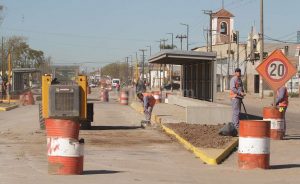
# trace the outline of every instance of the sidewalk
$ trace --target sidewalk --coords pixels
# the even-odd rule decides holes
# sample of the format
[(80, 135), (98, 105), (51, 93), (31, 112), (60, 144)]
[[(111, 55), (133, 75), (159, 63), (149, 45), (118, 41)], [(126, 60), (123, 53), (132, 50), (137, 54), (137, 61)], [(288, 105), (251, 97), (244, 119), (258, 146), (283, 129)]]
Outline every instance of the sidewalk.
[[(244, 101), (245, 105), (260, 108), (262, 109), (263, 107), (270, 106), (273, 102), (274, 97), (266, 97), (266, 96), (262, 99), (257, 95), (250, 94), (246, 94), (246, 95), (243, 101)], [(299, 113), (300, 111), (298, 108), (300, 105), (300, 98), (298, 97), (292, 97), (294, 98), (289, 97), (289, 101), (288, 112), (295, 113)], [(229, 96), (229, 92), (218, 92), (216, 96), (217, 96), (216, 100), (215, 101), (216, 103), (227, 104), (231, 104)]]

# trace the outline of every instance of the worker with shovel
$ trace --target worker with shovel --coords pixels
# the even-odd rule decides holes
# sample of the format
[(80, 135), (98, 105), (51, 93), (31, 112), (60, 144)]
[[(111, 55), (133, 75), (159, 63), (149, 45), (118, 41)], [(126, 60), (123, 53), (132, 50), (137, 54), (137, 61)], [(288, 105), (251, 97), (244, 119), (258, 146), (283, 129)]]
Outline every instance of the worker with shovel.
[(146, 126), (151, 124), (151, 117), (153, 108), (156, 102), (155, 98), (152, 95), (144, 96), (143, 93), (139, 92), (138, 91), (137, 96), (141, 101), (143, 105), (143, 108), (145, 116), (146, 121), (142, 121), (141, 124), (141, 125), (144, 129)]
[(235, 71), (235, 76), (231, 79), (230, 84), (230, 98), (232, 102), (232, 122), (229, 123), (219, 130), (219, 135), (228, 136), (237, 136), (238, 134), (239, 122), (241, 107), (241, 105), (243, 105), (246, 116), (248, 118), (247, 112), (242, 100), (245, 95), (244, 92), (243, 84), (241, 78), (241, 70), (238, 68), (236, 68)]
[(230, 84), (230, 96), (232, 103), (232, 112), (233, 110), (232, 118), (232, 122), (236, 129), (240, 128), (239, 127), (239, 118), (241, 109), (242, 99), (243, 99), (245, 95), (243, 85), (241, 78), (241, 72), (240, 68), (236, 68), (235, 71), (235, 76), (231, 79)]

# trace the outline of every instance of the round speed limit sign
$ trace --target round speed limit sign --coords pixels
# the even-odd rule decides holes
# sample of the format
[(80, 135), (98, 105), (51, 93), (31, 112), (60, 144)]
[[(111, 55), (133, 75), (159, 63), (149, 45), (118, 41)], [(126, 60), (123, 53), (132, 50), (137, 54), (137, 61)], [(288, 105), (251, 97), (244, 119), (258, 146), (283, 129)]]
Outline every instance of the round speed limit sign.
[(276, 58), (269, 61), (266, 66), (266, 72), (268, 75), (269, 79), (275, 82), (279, 81), (285, 78), (288, 72), (288, 68), (285, 62), (284, 62), (277, 58)]

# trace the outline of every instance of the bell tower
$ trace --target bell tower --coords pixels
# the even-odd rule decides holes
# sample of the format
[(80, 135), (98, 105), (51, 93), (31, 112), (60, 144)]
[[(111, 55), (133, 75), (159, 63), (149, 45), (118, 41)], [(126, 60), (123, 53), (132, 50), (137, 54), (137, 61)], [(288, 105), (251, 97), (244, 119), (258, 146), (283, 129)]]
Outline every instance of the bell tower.
[(215, 45), (220, 44), (229, 43), (230, 40), (232, 40), (234, 27), (234, 18), (233, 20), (234, 15), (228, 11), (223, 8), (218, 11), (212, 14), (212, 30), (213, 34), (212, 39), (212, 44)]

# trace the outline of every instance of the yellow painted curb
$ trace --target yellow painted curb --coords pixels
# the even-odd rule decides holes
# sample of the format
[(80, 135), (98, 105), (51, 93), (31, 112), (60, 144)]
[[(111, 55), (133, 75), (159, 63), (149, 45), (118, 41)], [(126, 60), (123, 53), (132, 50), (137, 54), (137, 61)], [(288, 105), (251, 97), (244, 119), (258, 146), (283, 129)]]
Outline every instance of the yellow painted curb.
[(201, 150), (198, 148), (197, 148), (180, 136), (174, 132), (174, 131), (167, 127), (163, 125), (161, 125), (164, 131), (169, 134), (175, 136), (178, 141), (182, 144), (183, 144), (186, 149), (190, 150), (199, 158), (204, 162), (207, 164), (212, 165), (216, 165), (222, 162), (233, 150), (238, 144), (238, 139), (235, 140), (232, 144), (225, 148), (225, 150), (220, 154), (216, 157), (214, 158), (207, 155)]
[(13, 106), (5, 107), (0, 107), (0, 111), (8, 111), (14, 109), (18, 107), (18, 105), (11, 105)]

